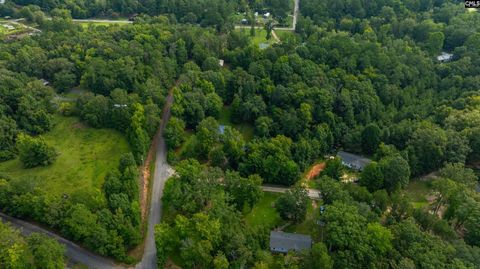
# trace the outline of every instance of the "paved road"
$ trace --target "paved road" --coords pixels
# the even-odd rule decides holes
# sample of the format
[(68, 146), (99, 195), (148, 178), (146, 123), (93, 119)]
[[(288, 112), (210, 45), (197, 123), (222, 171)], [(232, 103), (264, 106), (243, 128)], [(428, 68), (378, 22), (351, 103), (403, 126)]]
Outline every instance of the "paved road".
[[(137, 264), (135, 268), (142, 269), (153, 269), (157, 268), (156, 263), (156, 250), (154, 238), (154, 228), (160, 221), (162, 210), (162, 198), (164, 185), (167, 178), (171, 175), (172, 171), (166, 160), (166, 146), (162, 134), (166, 124), (170, 116), (170, 110), (173, 100), (173, 91), (171, 91), (167, 97), (163, 113), (161, 126), (159, 132), (160, 135), (156, 136), (156, 150), (155, 171), (153, 181), (152, 194), (148, 220), (148, 226), (144, 254), (140, 263)], [(33, 224), (0, 213), (0, 219), (5, 222), (9, 222), (13, 226), (22, 230), (22, 234), (27, 235), (33, 232), (42, 233), (56, 240), (66, 247), (66, 255), (73, 263), (81, 263), (92, 269), (120, 269), (126, 267), (116, 264), (108, 258), (102, 257), (82, 248), (76, 244), (62, 237)]]
[(135, 268), (140, 269), (152, 269), (157, 268), (156, 259), (156, 251), (154, 233), (154, 226), (160, 222), (162, 211), (162, 200), (163, 190), (165, 182), (171, 174), (172, 168), (167, 164), (166, 155), (167, 151), (164, 139), (162, 135), (166, 124), (170, 117), (170, 109), (173, 102), (173, 92), (171, 89), (167, 97), (164, 109), (159, 134), (156, 138), (157, 147), (156, 151), (155, 168), (153, 179), (153, 186), (151, 196), (151, 201), (148, 219), (148, 225), (145, 245), (144, 254), (141, 261)]
[(115, 264), (112, 260), (97, 255), (90, 252), (86, 250), (74, 243), (62, 237), (44, 229), (37, 226), (29, 223), (6, 215), (0, 212), (0, 219), (4, 222), (10, 223), (13, 227), (21, 229), (21, 233), (24, 235), (28, 235), (35, 232), (44, 234), (56, 240), (60, 243), (65, 246), (66, 250), (66, 255), (72, 262), (77, 263), (81, 263), (93, 269), (97, 268), (100, 269), (117, 269), (124, 268), (123, 266)]
[[(287, 187), (277, 186), (267, 185), (263, 185), (261, 189), (265, 192), (284, 193), (291, 188)], [(320, 191), (315, 189), (307, 189), (309, 198), (313, 199), (314, 200), (319, 200), (320, 198)]]

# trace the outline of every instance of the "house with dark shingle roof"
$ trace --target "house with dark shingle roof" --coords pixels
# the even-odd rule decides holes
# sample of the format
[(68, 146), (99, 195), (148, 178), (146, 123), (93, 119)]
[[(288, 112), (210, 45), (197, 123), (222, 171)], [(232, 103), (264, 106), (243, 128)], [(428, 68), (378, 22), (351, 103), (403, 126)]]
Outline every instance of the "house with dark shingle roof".
[(360, 171), (362, 171), (371, 161), (371, 160), (362, 156), (349, 153), (343, 151), (339, 151), (337, 155), (342, 161), (343, 165), (355, 170)]
[(273, 231), (271, 231), (270, 236), (270, 248), (271, 252), (278, 253), (287, 253), (292, 250), (294, 251), (309, 250), (312, 244), (312, 240), (310, 236), (301, 234), (288, 233)]

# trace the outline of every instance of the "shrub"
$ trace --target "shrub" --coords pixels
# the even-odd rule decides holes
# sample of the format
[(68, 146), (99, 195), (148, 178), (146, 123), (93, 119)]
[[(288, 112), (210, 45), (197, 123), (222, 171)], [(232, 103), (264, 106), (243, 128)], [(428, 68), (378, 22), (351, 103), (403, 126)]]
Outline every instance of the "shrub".
[(20, 134), (17, 139), (17, 149), (19, 153), (19, 157), (25, 168), (31, 168), (39, 166), (45, 166), (51, 164), (56, 160), (57, 154), (54, 148), (50, 146), (41, 138), (35, 138), (25, 134)]

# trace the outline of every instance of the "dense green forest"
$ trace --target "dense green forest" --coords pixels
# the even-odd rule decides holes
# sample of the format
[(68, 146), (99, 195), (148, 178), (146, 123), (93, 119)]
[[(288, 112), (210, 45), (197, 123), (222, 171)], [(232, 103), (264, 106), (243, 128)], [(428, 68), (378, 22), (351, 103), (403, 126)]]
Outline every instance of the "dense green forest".
[[(46, 143), (41, 135), (50, 131), (54, 123), (53, 117), (55, 113), (78, 117), (91, 127), (117, 129), (127, 137), (132, 153), (122, 155), (116, 169), (107, 174), (99, 194), (78, 191), (69, 196), (65, 194), (52, 193), (36, 186), (37, 182), (26, 177), (12, 178), (8, 172), (0, 176), (2, 180), (0, 204), (2, 211), (14, 216), (37, 221), (45, 224), (100, 254), (114, 257), (128, 262), (127, 251), (141, 242), (140, 214), (137, 165), (143, 162), (152, 137), (156, 132), (160, 121), (160, 109), (163, 105), (165, 96), (177, 73), (175, 61), (166, 53), (166, 46), (172, 38), (171, 27), (156, 25), (133, 26), (127, 29), (121, 27), (86, 29), (72, 23), (67, 12), (60, 12), (50, 21), (44, 21), (42, 25), (43, 33), (37, 36), (0, 44), (2, 65), (0, 80), (1, 144), (0, 151), (2, 161), (14, 158), (17, 152), (25, 168), (47, 166), (56, 160), (55, 143)], [(82, 89), (70, 99), (58, 95), (78, 85)], [(51, 82), (47, 87), (39, 78)]]
[[(41, 135), (52, 129), (52, 114), (75, 115), (91, 127), (116, 129), (127, 137), (133, 153), (123, 155), (116, 170), (107, 175), (98, 200), (80, 195), (66, 198), (39, 191), (26, 179), (19, 181), (1, 174), (0, 207), (8, 214), (44, 223), (98, 253), (129, 262), (127, 252), (141, 241), (136, 165), (143, 163), (151, 139), (156, 132), (167, 91), (176, 82), (172, 115), (164, 134), (169, 150), (168, 156), (177, 173), (165, 185), (163, 222), (155, 228), (158, 264), (173, 263), (189, 268), (480, 268), (480, 197), (477, 191), (478, 178), (474, 171), (480, 160), (480, 55), (479, 12), (466, 10), (458, 1), (412, 1), (301, 0), (301, 15), (294, 34), (263, 50), (255, 46), (249, 33), (234, 30), (230, 16), (248, 6), (254, 9), (282, 5), (271, 1), (206, 1), (16, 1), (17, 4), (35, 4), (41, 7), (14, 7), (11, 2), (0, 8), (1, 15), (24, 16), (39, 25), (43, 33), (16, 41), (0, 43), (0, 160), (8, 160), (19, 156), (25, 166), (43, 166), (55, 162), (55, 147), (42, 140)], [(373, 160), (359, 175), (358, 183), (344, 183), (341, 176), (347, 171), (338, 159), (327, 159), (325, 170), (310, 183), (320, 190), (322, 210), (308, 231), (315, 241), (310, 251), (273, 256), (268, 250), (269, 225), (249, 225), (245, 216), (263, 200), (262, 182), (294, 187), (275, 201), (275, 209), (285, 221), (298, 224), (306, 218), (310, 202), (300, 180), (303, 173), (313, 164), (340, 149), (368, 156)], [(145, 14), (131, 25), (82, 27), (73, 23), (71, 17), (127, 15), (139, 12)], [(411, 183), (425, 184), (429, 190), (428, 202), (418, 206), (411, 198)], [(73, 100), (63, 101), (58, 95), (73, 89), (83, 92)], [(440, 61), (436, 58), (444, 50), (454, 55), (450, 61)], [(42, 162), (33, 162), (29, 152), (41, 157)], [(45, 20), (42, 10), (49, 12), (53, 20)], [(47, 87), (38, 79), (47, 79), (51, 84)]]
[(236, 18), (237, 14), (253, 10), (260, 11), (270, 11), (277, 20), (284, 20), (292, 10), (293, 5), (293, 1), (287, 0), (194, 0), (187, 1), (183, 0), (115, 0), (99, 1), (77, 0), (73, 1), (57, 0), (53, 1), (47, 0), (15, 0), (8, 3), (6, 7), (0, 7), (0, 14), (15, 16), (17, 12), (15, 4), (24, 6), (33, 5), (40, 7), (44, 11), (51, 11), (57, 8), (68, 9), (74, 18), (107, 17), (115, 18), (124, 17), (128, 17), (137, 14), (141, 14), (156, 15), (165, 14), (173, 21), (177, 21), (182, 23), (199, 24), (203, 26), (214, 26), (218, 29), (231, 29), (234, 23), (239, 23), (240, 19)]

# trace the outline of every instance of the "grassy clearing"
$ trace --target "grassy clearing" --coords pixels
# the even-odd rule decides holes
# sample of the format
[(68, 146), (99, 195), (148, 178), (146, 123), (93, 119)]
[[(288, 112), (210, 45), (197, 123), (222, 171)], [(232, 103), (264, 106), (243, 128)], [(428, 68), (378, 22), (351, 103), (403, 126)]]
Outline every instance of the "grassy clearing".
[(100, 26), (110, 27), (111, 26), (118, 25), (122, 26), (123, 25), (129, 25), (126, 23), (121, 21), (117, 22), (102, 22), (80, 21), (76, 21), (73, 23), (80, 25), (82, 28), (87, 29), (91, 26), (93, 27)]
[(20, 24), (17, 24), (11, 23), (5, 20), (0, 20), (0, 37), (5, 37), (9, 35), (18, 34), (26, 31), (26, 28)]
[(292, 31), (279, 30), (275, 30), (275, 32), (281, 41), (282, 41), (286, 40), (295, 36), (295, 33)]
[(77, 118), (71, 117), (55, 116), (54, 120), (55, 124), (53, 130), (42, 136), (46, 141), (56, 149), (59, 155), (54, 164), (46, 167), (38, 167), (26, 170), (18, 159), (11, 160), (6, 162), (0, 163), (0, 173), (4, 173), (12, 177), (13, 180), (27, 179), (42, 191), (55, 195), (68, 194), (79, 192), (90, 194), (94, 197), (102, 197), (100, 190), (107, 172), (117, 166), (120, 155), (129, 151), (129, 147), (125, 137), (116, 131), (108, 129), (95, 129), (84, 126)]
[(307, 214), (305, 220), (301, 223), (297, 224), (293, 224), (285, 228), (285, 232), (297, 233), (306, 234), (310, 234), (314, 239), (318, 238), (319, 234), (318, 235), (319, 227), (317, 221), (320, 215), (318, 207), (318, 201), (311, 201), (308, 206), (307, 210)]
[(280, 196), (282, 194), (275, 193), (271, 193), (265, 192), (263, 197), (259, 200), (248, 214), (246, 214), (245, 219), (246, 223), (252, 227), (265, 226), (271, 229), (279, 225), (282, 221), (279, 214), (273, 206), (275, 202)]
[(428, 201), (427, 197), (431, 192), (430, 184), (428, 181), (414, 180), (415, 181), (411, 181), (405, 189), (405, 194), (407, 198), (411, 201), (415, 209), (416, 208), (420, 208), (428, 205)]
[(253, 139), (254, 133), (254, 127), (249, 124), (244, 123), (238, 124), (233, 124), (231, 120), (232, 114), (232, 109), (229, 107), (224, 107), (221, 112), (220, 115), (218, 122), (223, 125), (229, 125), (234, 127), (239, 131), (241, 132), (243, 136), (246, 141), (251, 141), (249, 140)]
[(239, 29), (236, 29), (236, 31), (240, 31), (251, 37), (251, 42), (256, 46), (260, 47), (260, 44), (268, 44), (269, 46), (275, 43), (273, 36), (272, 36), (270, 40), (267, 40), (266, 37), (266, 30), (262, 29), (255, 29), (255, 36), (250, 36), (250, 29), (251, 28), (243, 28)]
[[(282, 194), (278, 193), (274, 193), (264, 192), (264, 196), (257, 203), (250, 212), (245, 215), (245, 220), (248, 225), (252, 227), (256, 227), (263, 226), (272, 229), (286, 224), (286, 221), (282, 220), (274, 205), (277, 200)], [(305, 220), (298, 224), (291, 224), (286, 226), (283, 230), (286, 232), (294, 233), (309, 234), (313, 236), (313, 238), (319, 238), (317, 221), (319, 216), (318, 201), (311, 201), (308, 206)]]

